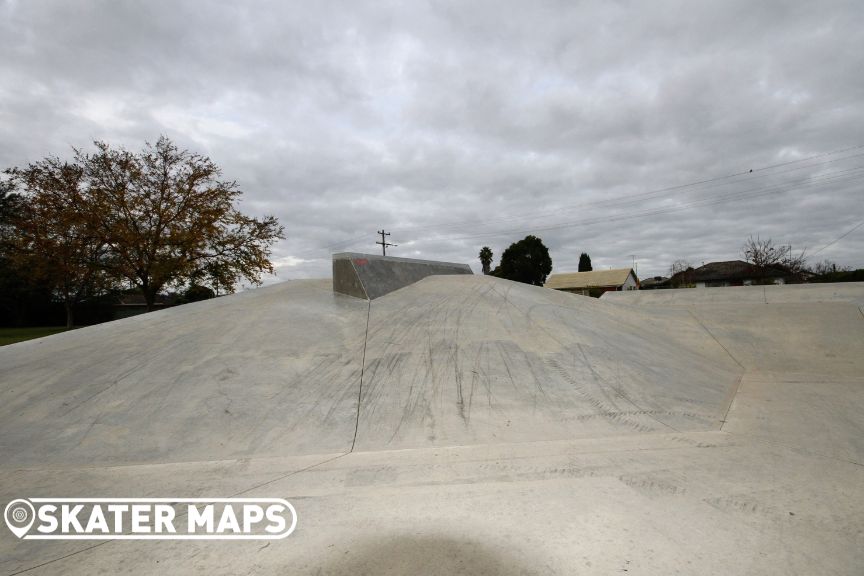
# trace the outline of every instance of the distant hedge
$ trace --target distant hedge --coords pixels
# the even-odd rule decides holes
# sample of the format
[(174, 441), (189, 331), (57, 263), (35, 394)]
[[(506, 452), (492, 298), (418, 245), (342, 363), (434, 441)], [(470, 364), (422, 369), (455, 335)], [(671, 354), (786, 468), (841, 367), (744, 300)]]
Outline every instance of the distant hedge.
[(832, 272), (811, 278), (809, 282), (822, 283), (853, 282), (864, 282), (864, 268), (851, 271), (842, 271)]

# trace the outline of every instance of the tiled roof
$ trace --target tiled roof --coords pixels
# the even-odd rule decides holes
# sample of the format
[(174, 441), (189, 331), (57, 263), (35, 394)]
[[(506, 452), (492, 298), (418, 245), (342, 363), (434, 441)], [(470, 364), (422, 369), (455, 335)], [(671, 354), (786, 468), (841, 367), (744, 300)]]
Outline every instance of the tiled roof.
[(704, 265), (692, 271), (692, 282), (729, 281), (762, 278), (784, 277), (789, 275), (782, 270), (773, 267), (759, 268), (749, 263), (738, 260), (733, 261), (713, 262)]

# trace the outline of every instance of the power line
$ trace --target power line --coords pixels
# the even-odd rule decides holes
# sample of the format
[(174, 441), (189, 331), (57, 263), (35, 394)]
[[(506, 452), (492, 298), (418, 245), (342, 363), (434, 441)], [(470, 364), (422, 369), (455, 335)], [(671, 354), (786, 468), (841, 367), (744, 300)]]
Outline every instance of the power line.
[[(687, 210), (692, 208), (719, 205), (730, 201), (762, 197), (786, 191), (796, 190), (832, 182), (851, 180), (864, 176), (861, 172), (864, 166), (858, 166), (826, 174), (812, 178), (802, 178), (792, 186), (788, 183), (779, 183), (764, 187), (757, 187), (717, 197), (697, 200), (673, 206), (660, 207), (611, 216), (598, 217), (554, 224), (546, 226), (517, 229), (509, 229), (448, 238), (450, 240), (465, 240), (483, 238), (491, 238), (510, 235), (562, 229), (577, 226), (586, 226), (596, 224), (638, 219), (644, 217), (657, 216)], [(360, 238), (366, 238), (368, 234)]]
[[(781, 184), (741, 191), (716, 198), (703, 199), (669, 207), (662, 207), (614, 216), (593, 218), (567, 222), (538, 227), (502, 230), (448, 238), (452, 240), (462, 240), (502, 236), (560, 229), (581, 225), (585, 225), (633, 219), (648, 216), (655, 216), (684, 210), (695, 207), (718, 205), (733, 200), (760, 197), (785, 191), (789, 191), (837, 180), (861, 178), (864, 174), (830, 174), (831, 178), (812, 179), (808, 182), (803, 182), (796, 186)], [(857, 171), (863, 170), (864, 166), (853, 169)]]
[(852, 228), (830, 242), (824, 246), (809, 255), (812, 257), (838, 242), (849, 235), (856, 230), (862, 226), (864, 226), (864, 221), (861, 221), (856, 225)]
[[(712, 186), (703, 187), (705, 189), (764, 178), (771, 174), (761, 174), (748, 178), (740, 178), (735, 182), (722, 182), (724, 181), (759, 172), (764, 172), (782, 167), (805, 163), (830, 156), (864, 148), (864, 144), (860, 144), (795, 160), (784, 162), (749, 170), (726, 175), (648, 191), (630, 195), (619, 198), (580, 203), (562, 206), (551, 212), (545, 212), (506, 218), (490, 219), (485, 220), (483, 224), (527, 220), (555, 215), (577, 208), (591, 206), (614, 205), (624, 205), (638, 202), (648, 197), (655, 196), (669, 192), (677, 192), (706, 184), (719, 183)], [(464, 220), (425, 226), (401, 227), (403, 231), (443, 230), (456, 228), (466, 225), (477, 225), (476, 220)], [(864, 156), (864, 152), (834, 159), (812, 165), (799, 166), (790, 170), (773, 173), (776, 175)], [(305, 252), (304, 254), (308, 254), (350, 244), (368, 237), (369, 233), (360, 236), (347, 239)]]
[[(559, 207), (552, 211), (531, 215), (483, 220), (483, 224), (529, 220), (559, 215), (571, 211), (575, 208), (588, 207), (626, 206), (642, 202), (649, 196), (655, 196), (669, 189), (662, 189), (649, 192), (644, 192), (625, 197), (606, 200), (599, 200), (568, 206)], [(726, 182), (718, 183), (695, 190), (694, 194), (698, 194), (712, 188), (747, 182), (765, 177), (763, 175), (751, 178), (741, 179), (735, 182)], [(430, 226), (422, 229), (430, 229), (441, 230), (454, 229), (453, 225), (442, 224), (444, 225)], [(853, 172), (861, 169), (861, 167), (855, 167), (830, 173), (826, 175), (842, 174), (848, 172)], [(778, 173), (782, 174), (802, 169), (798, 167)], [(848, 156), (840, 160), (864, 156), (864, 154), (857, 154), (853, 156)], [(784, 183), (776, 183), (769, 186), (778, 186)], [(417, 228), (405, 228), (405, 230), (413, 230)], [(750, 190), (758, 190), (762, 187), (757, 187)], [(833, 162), (833, 160), (824, 163), (826, 164)], [(727, 191), (720, 194), (727, 194)]]
[[(536, 219), (571, 211), (578, 208), (601, 206), (614, 206), (627, 205), (641, 202), (648, 198), (659, 196), (668, 192), (677, 193), (684, 192), (688, 189), (700, 186), (694, 191), (697, 193), (714, 188), (747, 182), (764, 178), (768, 176), (775, 176), (864, 156), (863, 152), (810, 165), (798, 166), (791, 169), (769, 174), (761, 174), (746, 178), (740, 178), (734, 181), (721, 181), (744, 175), (749, 175), (751, 171), (648, 191), (628, 195), (616, 198), (577, 203), (558, 206), (554, 210), (501, 218), (485, 219), (482, 224), (498, 223)], [(418, 231), (432, 229), (440, 230), (456, 228), (466, 225), (476, 225), (476, 220), (468, 220), (415, 227), (402, 227), (403, 231)], [(758, 172), (814, 159), (824, 155), (819, 155), (812, 157), (752, 170)], [(708, 183), (710, 186), (701, 186)], [(848, 150), (842, 150), (838, 153)]]

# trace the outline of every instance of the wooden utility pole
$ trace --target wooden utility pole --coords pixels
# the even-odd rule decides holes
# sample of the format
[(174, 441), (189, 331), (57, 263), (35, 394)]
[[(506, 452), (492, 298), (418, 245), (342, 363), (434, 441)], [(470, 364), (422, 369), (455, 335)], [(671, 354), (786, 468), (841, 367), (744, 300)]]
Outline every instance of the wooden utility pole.
[(377, 233), (381, 235), (382, 239), (380, 242), (376, 242), (376, 244), (380, 244), (382, 247), (382, 252), (383, 256), (386, 256), (386, 248), (389, 246), (395, 247), (399, 245), (388, 243), (385, 237), (390, 235), (390, 233), (386, 233), (383, 229), (377, 232)]

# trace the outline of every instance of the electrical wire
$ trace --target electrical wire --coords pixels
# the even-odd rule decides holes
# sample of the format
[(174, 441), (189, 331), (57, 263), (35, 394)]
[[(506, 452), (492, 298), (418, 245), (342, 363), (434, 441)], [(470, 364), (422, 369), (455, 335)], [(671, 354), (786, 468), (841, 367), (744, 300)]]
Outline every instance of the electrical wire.
[[(815, 163), (811, 165), (806, 163), (816, 160), (864, 148), (862, 144), (803, 158), (721, 176), (629, 195), (619, 198), (607, 199), (562, 206), (551, 212), (545, 212), (519, 216), (484, 220), (483, 224), (530, 220), (560, 214), (574, 209), (595, 206), (621, 206), (640, 202), (648, 198), (671, 192), (679, 193), (688, 189), (707, 184), (712, 186), (705, 186), (695, 192), (702, 192), (709, 188), (730, 185), (782, 174), (864, 156), (864, 152)], [(437, 231), (457, 229), (466, 225), (476, 226), (477, 220), (466, 220), (430, 225), (401, 227), (400, 232), (418, 232), (433, 229)], [(355, 237), (346, 239), (303, 252), (301, 256), (350, 245), (361, 240), (375, 236), (369, 232)], [(791, 165), (800, 165), (789, 170), (757, 175), (750, 178), (737, 178), (755, 173), (760, 173)], [(734, 177), (739, 180), (730, 182)]]
[(824, 246), (809, 255), (811, 258), (816, 255), (843, 239), (862, 226), (864, 226), (864, 221), (861, 221), (856, 225), (852, 228), (830, 242)]
[[(776, 185), (765, 188), (758, 188), (726, 195), (719, 198), (713, 198), (698, 200), (674, 206), (651, 209), (617, 216), (593, 218), (538, 227), (526, 228), (518, 230), (506, 230), (490, 232), (451, 238), (451, 240), (462, 240), (524, 234), (536, 232), (555, 230), (579, 226), (633, 219), (649, 216), (656, 216), (685, 210), (696, 207), (719, 205), (734, 200), (755, 198), (787, 191), (791, 191), (829, 182), (851, 180), (864, 177), (864, 174), (858, 174), (843, 174), (838, 177), (821, 179), (817, 181), (802, 182), (799, 186), (791, 186), (784, 184)], [(854, 169), (858, 171), (864, 170), (864, 165)]]
[[(651, 216), (657, 216), (681, 211), (696, 207), (719, 205), (731, 201), (761, 197), (786, 191), (791, 191), (831, 182), (837, 182), (857, 179), (863, 177), (864, 166), (859, 166), (840, 171), (837, 171), (812, 178), (803, 178), (794, 183), (779, 183), (764, 187), (758, 187), (740, 191), (736, 191), (717, 197), (699, 199), (674, 206), (665, 206), (612, 216), (606, 216), (559, 223), (544, 226), (516, 229), (506, 229), (448, 238), (450, 240), (464, 240), (525, 234), (581, 226), (635, 219)], [(438, 236), (420, 236), (420, 238), (429, 238)]]

